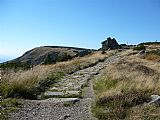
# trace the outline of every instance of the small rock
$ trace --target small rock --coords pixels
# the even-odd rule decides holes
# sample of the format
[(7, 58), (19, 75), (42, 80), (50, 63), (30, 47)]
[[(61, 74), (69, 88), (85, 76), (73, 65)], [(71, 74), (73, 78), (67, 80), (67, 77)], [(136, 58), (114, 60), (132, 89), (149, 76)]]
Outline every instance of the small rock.
[(50, 90), (54, 90), (58, 91), (58, 88), (57, 87), (53, 87), (51, 88), (50, 89)]
[(42, 104), (40, 103), (40, 102), (36, 104), (38, 105)]
[(140, 56), (145, 54), (145, 50), (142, 50), (138, 52), (140, 53), (136, 54)]
[(31, 113), (34, 115), (36, 115), (36, 113), (34, 112)]
[(76, 75), (72, 77), (73, 78), (77, 79), (75, 78), (80, 78), (82, 77), (77, 75), (78, 76), (76, 76)]
[(91, 72), (92, 75), (98, 75), (100, 73), (96, 72)]
[(75, 86), (74, 89), (78, 91), (79, 90), (81, 90), (81, 86)]
[(151, 99), (153, 99), (147, 104), (155, 104), (160, 105), (160, 96), (158, 95), (151, 95)]
[(66, 94), (77, 95), (79, 95), (80, 91), (66, 91)]
[(73, 83), (68, 83), (67, 86), (73, 86)]
[(59, 120), (64, 120), (68, 118), (69, 117), (71, 117), (70, 114), (66, 114), (66, 115), (60, 117)]

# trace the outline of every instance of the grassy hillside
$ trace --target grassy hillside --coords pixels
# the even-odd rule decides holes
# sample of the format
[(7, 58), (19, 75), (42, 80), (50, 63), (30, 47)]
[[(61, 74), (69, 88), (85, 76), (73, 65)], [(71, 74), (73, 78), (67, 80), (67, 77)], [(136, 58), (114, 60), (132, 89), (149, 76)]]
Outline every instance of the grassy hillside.
[(28, 51), (22, 55), (22, 56), (18, 58), (8, 62), (8, 63), (13, 62), (26, 64), (30, 65), (47, 64), (54, 63), (62, 61), (66, 61), (75, 57), (82, 56), (84, 56), (90, 54), (92, 50), (83, 48), (68, 47), (58, 46), (41, 46), (43, 47), (38, 47)]
[(38, 95), (61, 78), (66, 74), (68, 74), (84, 68), (87, 67), (91, 66), (104, 59), (105, 59), (106, 55), (102, 55), (102, 54), (98, 52), (95, 53), (91, 54), (84, 57), (78, 57), (72, 60), (64, 62), (60, 62), (56, 64), (48, 65), (40, 65), (36, 66), (29, 70), (25, 71), (11, 72), (8, 74), (2, 76), (2, 79), (0, 85), (0, 96), (1, 94), (4, 98), (11, 97), (18, 97), (32, 99), (36, 99)]
[(98, 78), (94, 80), (94, 88), (96, 97), (96, 101), (92, 108), (92, 111), (96, 117), (100, 120), (116, 120), (120, 119), (135, 120), (147, 120), (145, 119), (151, 120), (160, 119), (160, 113), (159, 115), (160, 108), (157, 106), (147, 105), (147, 104), (150, 100), (150, 96), (154, 94), (160, 94), (160, 63), (158, 62), (148, 60), (141, 58), (139, 58), (139, 56), (130, 54), (132, 53), (132, 52), (128, 53), (125, 53), (121, 54), (121, 59), (117, 62), (108, 66), (103, 72), (103, 74)]

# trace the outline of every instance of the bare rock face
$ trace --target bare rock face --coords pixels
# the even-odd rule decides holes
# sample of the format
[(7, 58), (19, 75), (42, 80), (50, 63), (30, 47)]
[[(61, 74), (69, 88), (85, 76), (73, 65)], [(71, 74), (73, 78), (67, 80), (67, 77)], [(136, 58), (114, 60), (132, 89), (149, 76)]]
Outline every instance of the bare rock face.
[(101, 43), (102, 45), (102, 50), (108, 50), (111, 49), (109, 50), (116, 49), (120, 48), (120, 46), (114, 37), (112, 40), (109, 36), (109, 38), (106, 39), (108, 40), (106, 40)]

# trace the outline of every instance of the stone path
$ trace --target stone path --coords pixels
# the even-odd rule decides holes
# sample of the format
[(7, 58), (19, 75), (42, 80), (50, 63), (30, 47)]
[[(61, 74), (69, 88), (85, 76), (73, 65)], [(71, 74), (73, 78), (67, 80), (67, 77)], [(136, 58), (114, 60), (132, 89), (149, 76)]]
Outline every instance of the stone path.
[[(45, 92), (43, 97), (48, 99), (40, 100), (24, 100), (22, 101), (24, 106), (16, 113), (13, 114), (10, 118), (10, 120), (93, 120), (94, 118), (93, 119), (90, 109), (92, 101), (93, 103), (94, 94), (92, 86), (92, 83), (91, 79), (100, 75), (100, 71), (108, 65), (118, 60), (120, 58), (116, 55), (110, 57), (103, 62), (100, 62), (96, 65), (92, 67), (86, 68), (82, 70), (80, 70), (70, 75), (67, 75), (59, 82), (53, 87), (52, 86), (49, 90)], [(82, 93), (82, 91), (86, 91)]]

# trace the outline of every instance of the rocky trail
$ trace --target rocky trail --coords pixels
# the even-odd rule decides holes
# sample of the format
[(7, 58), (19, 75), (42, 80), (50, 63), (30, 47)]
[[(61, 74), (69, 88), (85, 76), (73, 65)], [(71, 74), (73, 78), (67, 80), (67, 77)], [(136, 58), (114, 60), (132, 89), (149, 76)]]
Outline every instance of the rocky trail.
[(47, 91), (46, 91), (42, 97), (46, 99), (38, 100), (22, 100), (23, 106), (19, 111), (11, 115), (9, 119), (12, 120), (93, 120), (96, 118), (93, 118), (90, 110), (91, 104), (92, 103), (94, 99), (94, 95), (92, 83), (92, 79), (100, 75), (101, 73), (100, 71), (108, 65), (118, 60), (120, 56), (116, 55), (113, 55), (105, 60), (104, 62), (100, 62), (94, 66), (86, 68), (82, 70), (80, 70), (72, 74), (64, 76), (64, 78), (62, 79)]

